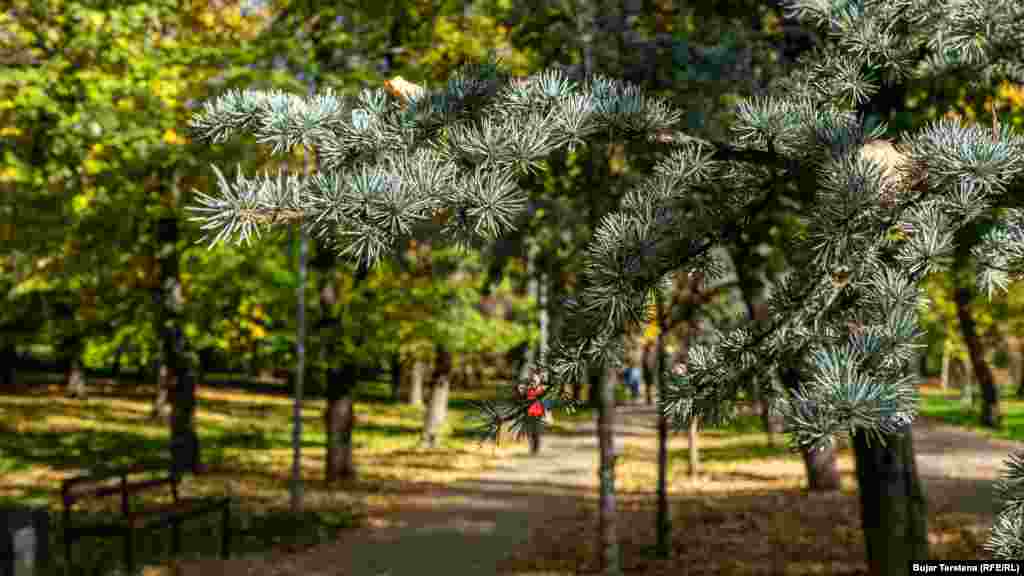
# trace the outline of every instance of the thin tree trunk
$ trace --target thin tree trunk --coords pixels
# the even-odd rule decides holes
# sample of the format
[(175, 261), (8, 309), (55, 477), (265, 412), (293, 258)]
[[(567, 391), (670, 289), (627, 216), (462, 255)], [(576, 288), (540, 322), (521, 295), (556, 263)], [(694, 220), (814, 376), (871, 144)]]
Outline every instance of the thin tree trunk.
[(699, 472), (699, 457), (698, 434), (698, 428), (699, 418), (694, 417), (690, 422), (688, 428), (688, 474), (691, 478), (695, 478)]
[(326, 406), (324, 412), (325, 429), (327, 438), (326, 443), (325, 481), (330, 483), (340, 479), (353, 479), (356, 474), (353, 457), (352, 435), (355, 424), (353, 391), (356, 380), (357, 369), (355, 365), (350, 364), (341, 369), (329, 369), (327, 375)]
[[(688, 307), (687, 320), (683, 326), (683, 330), (676, 361), (684, 367), (688, 366), (688, 359), (692, 338), (697, 335), (698, 325), (696, 314), (695, 302), (702, 288), (703, 274), (690, 274), (687, 284), (688, 299), (684, 305)], [(699, 418), (693, 418), (688, 425), (688, 473), (691, 478), (698, 474), (699, 464), (698, 429)]]
[(84, 373), (82, 367), (80, 358), (75, 354), (66, 360), (65, 367), (65, 386), (68, 396), (75, 398), (85, 398), (87, 394), (86, 389)]
[(425, 447), (434, 448), (439, 445), (440, 434), (447, 416), (448, 400), (450, 388), (450, 382), (452, 363), (451, 353), (445, 347), (437, 346), (438, 352), (434, 373), (431, 379), (429, 401), (424, 417), (424, 426), (422, 443)]
[(1024, 338), (1015, 338), (1012, 343), (1013, 347), (1013, 353), (1017, 359), (1018, 370), (1014, 380), (1017, 384), (1017, 397), (1023, 399), (1024, 399)]
[(150, 417), (153, 421), (163, 422), (169, 425), (172, 410), (171, 401), (171, 396), (174, 384), (169, 373), (169, 369), (166, 364), (160, 363), (157, 373), (157, 391), (151, 408)]
[(951, 348), (947, 341), (943, 345), (942, 370), (940, 382), (940, 388), (945, 391), (950, 386), (951, 368), (952, 363)]
[[(160, 394), (164, 393), (171, 404), (169, 423), (172, 466), (177, 473), (188, 471), (198, 475), (202, 470), (199, 439), (194, 426), (194, 417), (196, 401), (196, 385), (194, 373), (188, 357), (182, 317), (184, 302), (180, 273), (178, 244), (180, 235), (177, 214), (167, 213), (156, 222), (156, 249), (159, 273), (157, 295), (159, 330), (161, 341), (160, 368), (166, 370), (154, 403), (154, 409), (159, 408)], [(169, 206), (176, 210), (181, 201), (178, 183), (179, 174), (175, 170), (165, 176), (170, 177)]]
[(968, 410), (972, 408), (975, 402), (975, 380), (969, 361), (965, 361), (960, 359), (956, 359), (954, 372), (955, 376), (955, 381), (959, 383), (961, 394), (960, 400), (963, 407)]
[(4, 388), (10, 388), (14, 386), (16, 378), (16, 365), (18, 360), (15, 345), (12, 343), (5, 343), (0, 351), (0, 372), (2, 384)]
[[(326, 438), (325, 466), (324, 473), (326, 482), (331, 483), (341, 479), (353, 479), (356, 475), (353, 456), (352, 435), (355, 423), (353, 391), (358, 381), (359, 365), (350, 359), (342, 360), (340, 367), (327, 368), (325, 392), (326, 402), (323, 414)], [(336, 260), (333, 256), (319, 253), (314, 265), (320, 269), (320, 283), (319, 298), (322, 317), (318, 325), (322, 343), (319, 353), (324, 360), (330, 361), (336, 355), (334, 343), (339, 335), (332, 329), (340, 325), (340, 319), (328, 311), (334, 310), (337, 300), (333, 272)], [(360, 271), (353, 278), (353, 290), (359, 287), (364, 277)]]
[(655, 372), (657, 371), (655, 354), (657, 354), (656, 346), (652, 343), (648, 343), (644, 350), (643, 363), (643, 381), (645, 388), (645, 401), (648, 406), (654, 405), (654, 388), (657, 386)]
[(598, 371), (600, 379), (596, 391), (599, 397), (597, 430), (600, 450), (599, 479), (600, 483), (599, 496), (599, 546), (602, 569), (605, 575), (622, 575), (620, 552), (617, 536), (617, 514), (614, 470), (616, 457), (614, 442), (615, 406), (615, 380), (607, 376), (607, 371), (602, 368)]
[[(290, 509), (293, 514), (300, 514), (304, 507), (304, 488), (302, 474), (302, 449), (303, 421), (302, 414), (306, 368), (306, 307), (305, 294), (307, 278), (308, 238), (301, 226), (297, 226), (298, 239), (299, 243), (297, 272), (298, 278), (296, 289), (296, 361), (293, 382), (294, 386), (292, 434), (292, 461), (290, 485)], [(307, 150), (303, 152), (305, 178), (309, 178), (312, 166)], [(313, 97), (314, 85), (310, 81), (309, 96)]]
[(112, 384), (116, 385), (119, 383), (122, 365), (122, 360), (123, 344), (120, 344), (116, 349), (113, 361), (111, 375)]
[(861, 507), (862, 525), (869, 569), (872, 576), (893, 576), (906, 574), (910, 561), (927, 559), (928, 555), (928, 542), (925, 495), (917, 471), (914, 456), (911, 427), (907, 424), (900, 434), (887, 437), (884, 445), (876, 441), (869, 444), (865, 431), (858, 431), (854, 436), (854, 448)]
[(391, 402), (398, 402), (400, 398), (402, 378), (402, 369), (400, 355), (398, 352), (394, 352), (391, 356), (390, 365), (391, 387)]
[(409, 382), (408, 403), (413, 406), (423, 406), (424, 402), (424, 379), (427, 369), (427, 364), (422, 360), (416, 359), (412, 362)]
[(981, 424), (986, 427), (997, 428), (1001, 425), (1001, 418), (998, 393), (991, 370), (984, 356), (984, 350), (976, 329), (976, 324), (970, 311), (969, 306), (972, 297), (971, 290), (964, 286), (958, 286), (955, 291), (955, 298), (958, 318), (964, 341), (968, 351), (973, 374), (979, 386), (982, 395)]
[[(657, 540), (656, 550), (659, 557), (668, 559), (670, 552), (671, 528), (667, 492), (668, 460), (668, 418), (659, 404), (658, 410), (657, 425), (658, 443), (657, 454), (658, 481), (657, 490), (657, 516), (656, 520)], [(664, 337), (665, 319), (665, 312), (662, 297), (659, 293), (656, 297), (656, 311), (659, 327), (658, 333), (656, 337), (653, 382), (658, 390), (659, 400), (664, 397), (662, 390), (664, 380), (665, 362), (665, 341)]]

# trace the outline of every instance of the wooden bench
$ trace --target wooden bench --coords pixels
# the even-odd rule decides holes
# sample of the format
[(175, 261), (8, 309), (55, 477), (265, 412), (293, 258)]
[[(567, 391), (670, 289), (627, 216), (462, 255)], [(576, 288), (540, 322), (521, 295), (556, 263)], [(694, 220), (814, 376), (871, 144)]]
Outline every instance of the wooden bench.
[[(127, 468), (103, 470), (65, 480), (62, 484), (63, 512), (63, 530), (66, 560), (69, 572), (73, 565), (72, 544), (83, 536), (121, 536), (124, 540), (124, 563), (129, 571), (134, 571), (134, 535), (137, 530), (171, 526), (172, 530), (172, 547), (174, 555), (181, 552), (181, 525), (184, 520), (217, 511), (222, 512), (221, 558), (229, 557), (231, 535), (230, 526), (230, 498), (179, 498), (180, 473), (173, 473), (169, 463), (142, 463)], [(107, 522), (76, 525), (72, 524), (72, 511), (76, 503), (89, 499), (103, 498), (116, 495), (120, 497), (120, 514), (108, 516)], [(131, 505), (131, 495), (160, 489), (169, 487), (170, 501), (133, 509)]]

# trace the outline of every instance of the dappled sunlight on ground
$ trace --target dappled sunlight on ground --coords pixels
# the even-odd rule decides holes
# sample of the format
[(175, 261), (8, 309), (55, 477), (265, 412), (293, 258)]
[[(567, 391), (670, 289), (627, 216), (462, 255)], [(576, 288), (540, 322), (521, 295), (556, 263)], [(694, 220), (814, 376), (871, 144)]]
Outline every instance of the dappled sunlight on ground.
[[(196, 422), (208, 471), (183, 483), (186, 495), (233, 495), (237, 501), (237, 532), (250, 540), (241, 557), (226, 563), (215, 560), (171, 562), (147, 569), (148, 575), (248, 574), (252, 576), (314, 576), (318, 574), (379, 574), (346, 568), (406, 554), (413, 569), (424, 570), (423, 557), (441, 570), (464, 553), (476, 559), (459, 565), (473, 567), (467, 574), (568, 575), (596, 571), (597, 450), (591, 421), (563, 421), (545, 437), (540, 455), (530, 456), (525, 441), (481, 445), (468, 438), (469, 412), (453, 409), (447, 439), (435, 450), (418, 446), (424, 409), (374, 399), (357, 403), (354, 436), (356, 477), (327, 486), (323, 480), (324, 454), (323, 400), (304, 403), (303, 469), (306, 508), (347, 527), (343, 532), (322, 537), (315, 547), (284, 542), (272, 531), (280, 520), (260, 520), (263, 514), (284, 514), (289, 505), (288, 482), (291, 471), (291, 400), (286, 397), (209, 387), (200, 391)], [(834, 493), (806, 493), (804, 463), (777, 438), (773, 446), (761, 432), (706, 430), (699, 435), (701, 462), (697, 477), (687, 475), (687, 434), (672, 434), (669, 444), (669, 490), (673, 520), (672, 559), (662, 561), (653, 555), (657, 448), (652, 411), (639, 407), (623, 410), (620, 458), (616, 469), (622, 554), (626, 572), (657, 575), (708, 574), (862, 574), (864, 553), (852, 455), (847, 447), (838, 453), (842, 490)], [(145, 387), (118, 397), (103, 387), (87, 400), (67, 399), (58, 387), (0, 396), (0, 498), (45, 498), (56, 511), (60, 480), (119, 454), (140, 459), (164, 452), (168, 434), (166, 424), (148, 419), (152, 398)], [(929, 534), (934, 558), (979, 558), (991, 519), (990, 476), (1014, 444), (964, 438), (942, 428), (915, 428), (919, 465), (929, 501)], [(214, 524), (187, 536), (185, 550), (210, 540)], [(969, 470), (955, 463), (972, 462)]]

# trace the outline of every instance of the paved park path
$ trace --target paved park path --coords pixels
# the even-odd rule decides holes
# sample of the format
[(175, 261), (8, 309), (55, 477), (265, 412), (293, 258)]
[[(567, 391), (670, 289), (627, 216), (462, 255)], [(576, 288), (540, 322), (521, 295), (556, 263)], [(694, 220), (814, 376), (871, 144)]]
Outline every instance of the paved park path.
[[(383, 526), (366, 527), (348, 533), (338, 542), (319, 546), (305, 553), (273, 559), (236, 559), (225, 562), (209, 561), (185, 567), (181, 574), (195, 575), (248, 574), (263, 576), (282, 575), (410, 576), (435, 573), (450, 576), (475, 576), (496, 574), (499, 560), (526, 544), (531, 528), (575, 516), (577, 500), (585, 495), (594, 497), (598, 459), (593, 422), (575, 425), (571, 434), (550, 434), (545, 437), (542, 452), (539, 456), (517, 455), (503, 459), (496, 468), (479, 474), (475, 479), (409, 495), (400, 508)], [(978, 434), (928, 422), (915, 424), (915, 442), (919, 471), (928, 491), (956, 494), (950, 502), (965, 513), (993, 515), (992, 486), (1008, 453), (1024, 448), (1024, 444), (983, 438)], [(620, 407), (617, 430), (625, 435), (649, 436), (653, 445), (655, 433), (655, 411), (643, 406)]]

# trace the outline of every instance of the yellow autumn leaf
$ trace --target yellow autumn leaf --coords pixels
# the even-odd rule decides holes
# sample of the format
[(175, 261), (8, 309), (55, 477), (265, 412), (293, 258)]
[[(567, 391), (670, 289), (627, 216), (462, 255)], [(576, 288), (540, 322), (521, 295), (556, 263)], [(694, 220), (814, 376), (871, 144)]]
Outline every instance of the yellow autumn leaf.
[(98, 155), (102, 153), (105, 147), (102, 143), (95, 143), (90, 149), (91, 154), (96, 155)]
[(225, 20), (228, 26), (232, 28), (238, 28), (242, 23), (242, 18), (240, 12), (234, 10), (230, 10), (225, 17)]
[(116, 105), (119, 110), (124, 111), (133, 111), (135, 108), (135, 104), (133, 98), (124, 98), (118, 100)]
[(215, 16), (210, 12), (204, 12), (199, 15), (199, 19), (206, 27), (211, 28), (215, 25)]
[(18, 175), (18, 171), (14, 166), (9, 166), (0, 171), (0, 181), (15, 181)]
[(168, 128), (163, 135), (163, 141), (169, 145), (184, 144), (188, 143), (188, 139), (179, 135), (172, 128)]
[(103, 14), (98, 12), (91, 12), (87, 14), (86, 18), (93, 27), (98, 29), (104, 24), (105, 18)]
[(262, 326), (258, 325), (254, 325), (251, 330), (251, 334), (253, 338), (257, 339), (261, 339), (266, 337), (266, 331)]
[(22, 131), (18, 128), (13, 126), (8, 126), (6, 127), (0, 128), (0, 137), (9, 136), (17, 136), (21, 135)]
[(86, 173), (90, 175), (94, 175), (98, 173), (102, 170), (102, 163), (92, 158), (87, 158), (83, 162), (83, 166)]
[(88, 204), (88, 199), (80, 195), (78, 195), (73, 198), (72, 203), (73, 210), (77, 213), (81, 213), (87, 208)]

